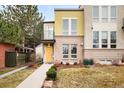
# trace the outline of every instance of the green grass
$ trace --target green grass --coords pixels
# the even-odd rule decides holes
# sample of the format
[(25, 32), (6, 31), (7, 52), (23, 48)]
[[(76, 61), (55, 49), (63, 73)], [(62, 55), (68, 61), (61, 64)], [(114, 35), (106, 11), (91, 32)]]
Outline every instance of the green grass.
[(33, 72), (34, 72), (35, 69), (31, 68), (26, 68), (28, 69), (25, 69), (15, 73), (4, 78), (0, 79), (0, 88), (15, 88), (17, 86), (25, 79)]
[(100, 67), (84, 68), (74, 68), (64, 69), (60, 70), (57, 74), (58, 74), (57, 77), (57, 81), (55, 83), (55, 87), (66, 88), (108, 88), (123, 87), (124, 89), (124, 68), (122, 65), (121, 67), (117, 66), (109, 66), (105, 67)]
[(6, 67), (8, 68), (0, 69), (0, 75), (4, 74), (5, 73), (9, 72), (18, 68), (20, 67)]

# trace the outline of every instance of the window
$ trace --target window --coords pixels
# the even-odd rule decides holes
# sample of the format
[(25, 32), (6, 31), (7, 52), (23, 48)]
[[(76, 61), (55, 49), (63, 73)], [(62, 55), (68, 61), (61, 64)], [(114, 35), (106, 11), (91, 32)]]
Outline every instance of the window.
[(63, 19), (62, 27), (63, 35), (68, 35), (69, 31), (69, 20), (67, 19)]
[(111, 6), (111, 16), (110, 14), (111, 18), (111, 20), (113, 23), (116, 19), (117, 14), (116, 13), (116, 6)]
[(71, 47), (71, 58), (77, 58), (77, 45), (76, 44), (72, 44)]
[(108, 20), (108, 6), (102, 6), (102, 21), (105, 22)]
[(69, 45), (67, 44), (63, 44), (63, 58), (69, 58)]
[(99, 19), (99, 6), (93, 6), (93, 10), (92, 13), (93, 17), (93, 21), (97, 22)]
[(107, 48), (108, 46), (108, 32), (106, 31), (102, 31), (102, 48)]
[[(92, 14), (93, 22), (100, 22), (98, 21), (105, 22), (110, 22), (108, 21), (112, 22), (115, 22), (117, 17), (117, 7), (115, 6), (93, 6), (92, 9)], [(109, 19), (110, 19), (110, 20), (109, 21)]]
[(110, 39), (111, 37), (110, 44), (111, 44), (110, 47), (112, 48), (116, 48), (116, 31), (111, 31), (111, 34)]
[(46, 25), (45, 28), (44, 35), (44, 39), (53, 39), (53, 26), (49, 25)]
[(77, 33), (77, 19), (71, 19), (71, 35), (76, 35)]
[(99, 48), (99, 31), (93, 31), (93, 48)]
[(73, 18), (69, 18), (67, 19), (63, 19), (63, 28), (62, 26), (63, 30), (63, 35), (76, 35), (77, 33), (77, 19)]

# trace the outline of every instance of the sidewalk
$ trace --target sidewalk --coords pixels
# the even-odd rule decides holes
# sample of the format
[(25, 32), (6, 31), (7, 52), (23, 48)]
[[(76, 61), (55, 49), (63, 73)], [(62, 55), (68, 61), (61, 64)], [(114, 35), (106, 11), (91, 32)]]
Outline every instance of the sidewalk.
[(12, 71), (8, 72), (4, 74), (0, 75), (0, 78), (3, 78), (14, 73), (15, 73), (28, 67), (29, 66), (23, 66), (25, 67), (21, 67)]
[(16, 87), (18, 88), (41, 88), (43, 84), (46, 77), (46, 73), (48, 70), (53, 64), (44, 64), (41, 66), (33, 73), (20, 84)]

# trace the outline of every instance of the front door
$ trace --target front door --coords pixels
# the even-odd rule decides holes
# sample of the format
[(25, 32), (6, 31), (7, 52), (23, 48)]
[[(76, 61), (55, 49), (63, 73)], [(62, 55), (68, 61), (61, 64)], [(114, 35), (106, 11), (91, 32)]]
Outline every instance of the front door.
[(53, 55), (52, 57), (53, 53), (53, 49), (52, 46), (48, 45), (49, 46), (45, 46), (45, 62), (48, 63), (52, 63), (53, 59)]

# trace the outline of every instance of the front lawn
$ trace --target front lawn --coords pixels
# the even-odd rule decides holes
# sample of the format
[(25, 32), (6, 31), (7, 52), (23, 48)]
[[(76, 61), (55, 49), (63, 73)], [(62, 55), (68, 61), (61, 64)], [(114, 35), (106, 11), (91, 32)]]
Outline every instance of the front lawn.
[(62, 69), (59, 71), (58, 72), (57, 79), (54, 83), (54, 86), (52, 87), (67, 88), (109, 88), (120, 87), (124, 87), (124, 66), (108, 66), (104, 67), (99, 67), (83, 68), (85, 67), (79, 68), (74, 68)]
[(20, 68), (16, 66), (14, 67), (7, 67), (3, 69), (0, 69), (0, 75), (4, 74), (5, 73), (9, 72), (18, 68)]
[(13, 74), (1, 79), (0, 80), (0, 88), (15, 88), (17, 86), (24, 80), (32, 73), (33, 73), (35, 69), (33, 68), (28, 68), (23, 70), (22, 70)]

